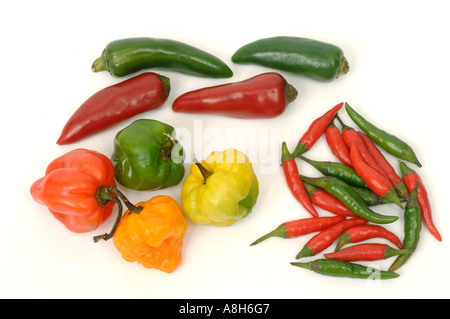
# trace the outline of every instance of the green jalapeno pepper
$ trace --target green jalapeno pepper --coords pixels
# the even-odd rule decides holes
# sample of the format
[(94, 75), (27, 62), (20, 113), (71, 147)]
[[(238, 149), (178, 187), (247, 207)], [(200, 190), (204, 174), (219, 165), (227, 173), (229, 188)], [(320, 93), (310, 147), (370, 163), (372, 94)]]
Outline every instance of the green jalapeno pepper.
[(374, 223), (383, 224), (391, 223), (397, 221), (399, 216), (390, 216), (379, 214), (370, 209), (364, 200), (356, 193), (352, 187), (343, 181), (335, 177), (311, 178), (305, 176), (301, 176), (302, 180), (315, 186), (321, 188), (340, 200), (351, 210), (358, 216)]
[(229, 67), (222, 61), (209, 53), (184, 43), (168, 39), (164, 39), (140, 37), (141, 38), (130, 38), (122, 39), (110, 42), (103, 51), (102, 55), (93, 62), (92, 69), (94, 72), (107, 71), (112, 75), (120, 77), (145, 69), (152, 68), (163, 68), (172, 70), (187, 74), (205, 77), (220, 78), (226, 78), (230, 77), (234, 74)]
[[(421, 217), (421, 212), (420, 207), (418, 203), (417, 196), (418, 183), (417, 183), (405, 207), (404, 216), (404, 231), (403, 248), (415, 250), (418, 246), (420, 235), (422, 218)], [(390, 267), (389, 270), (392, 271), (396, 270), (405, 264), (412, 255), (412, 252), (397, 257), (396, 259)]]
[(345, 108), (347, 113), (350, 117), (358, 126), (362, 130), (377, 144), (390, 154), (399, 158), (415, 164), (420, 167), (422, 166), (412, 148), (408, 144), (397, 137), (382, 130), (378, 128), (364, 118), (346, 103), (345, 104)]
[(323, 275), (337, 277), (342, 277), (362, 279), (391, 279), (399, 277), (397, 273), (390, 271), (384, 271), (376, 269), (370, 267), (366, 267), (361, 265), (338, 260), (326, 259), (318, 259), (313, 261), (304, 263), (298, 262), (292, 262), (291, 265), (307, 269)]
[(145, 119), (141, 119), (135, 121), (119, 132), (117, 134), (114, 140), (114, 151), (111, 159), (114, 166), (116, 180), (122, 185), (135, 190), (148, 190), (161, 189), (176, 185), (180, 182), (184, 175), (185, 171), (183, 162), (184, 158), (183, 150), (181, 146), (173, 137), (174, 128), (169, 125), (155, 120)]
[(329, 81), (349, 72), (349, 66), (341, 48), (335, 45), (301, 37), (278, 36), (258, 40), (245, 45), (238, 49), (231, 58), (233, 62), (239, 64), (256, 64), (271, 68), (290, 72), (302, 75), (320, 81)]

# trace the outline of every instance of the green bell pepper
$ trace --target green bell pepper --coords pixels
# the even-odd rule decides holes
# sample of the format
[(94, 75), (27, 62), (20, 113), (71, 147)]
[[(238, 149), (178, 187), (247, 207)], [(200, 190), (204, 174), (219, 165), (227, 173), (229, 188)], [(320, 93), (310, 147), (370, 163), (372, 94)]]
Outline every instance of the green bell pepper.
[(184, 164), (184, 152), (182, 147), (173, 137), (174, 128), (171, 126), (156, 120), (144, 119), (140, 119), (135, 121), (119, 132), (117, 134), (114, 140), (114, 151), (111, 159), (115, 169), (115, 177), (118, 182), (126, 187), (137, 190), (153, 190), (166, 188), (178, 184), (182, 179), (185, 173)]

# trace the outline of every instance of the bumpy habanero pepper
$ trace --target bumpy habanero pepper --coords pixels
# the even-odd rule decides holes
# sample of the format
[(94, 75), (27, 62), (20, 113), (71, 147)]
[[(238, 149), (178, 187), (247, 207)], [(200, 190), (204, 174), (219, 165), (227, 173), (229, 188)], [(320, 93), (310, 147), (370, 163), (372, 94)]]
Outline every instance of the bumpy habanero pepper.
[(32, 184), (30, 192), (34, 200), (41, 204), (46, 205), (52, 214), (71, 231), (81, 233), (93, 231), (111, 215), (116, 198), (108, 189), (115, 186), (113, 165), (107, 157), (97, 152), (84, 149), (75, 149), (53, 160), (48, 166), (44, 176)]
[(129, 188), (137, 190), (148, 190), (161, 189), (176, 185), (180, 182), (184, 175), (184, 154), (181, 145), (172, 137), (175, 129), (171, 126), (156, 120), (144, 119), (140, 119), (135, 121), (119, 132), (117, 134), (114, 140), (114, 151), (112, 155), (112, 162), (114, 166), (116, 180), (121, 184)]
[[(113, 235), (114, 245), (126, 261), (133, 262), (137, 262), (148, 268), (158, 269), (171, 274), (180, 264), (182, 260), (182, 247), (186, 231), (188, 227), (188, 223), (181, 209), (176, 201), (169, 196), (161, 195), (153, 198), (145, 202), (138, 203), (123, 215)], [(142, 208), (138, 211), (134, 213), (134, 208)]]
[(190, 219), (195, 222), (201, 224), (208, 224), (218, 226), (229, 226), (250, 214), (257, 200), (259, 193), (259, 184), (251, 163), (247, 156), (243, 153), (234, 149), (229, 149), (223, 152), (213, 152), (204, 160), (200, 163), (197, 162), (191, 165), (190, 171), (190, 175), (186, 177), (181, 190), (181, 201), (183, 209)]
[(117, 124), (138, 114), (158, 108), (164, 104), (170, 92), (170, 80), (166, 77), (151, 72), (141, 74), (137, 76), (103, 89), (94, 94), (81, 105), (71, 117), (66, 124), (57, 142), (59, 145), (72, 143)]
[(161, 39), (155, 38), (141, 37), (139, 38), (129, 38), (117, 40), (110, 42), (103, 51), (102, 55), (94, 61), (92, 68), (92, 72), (108, 71), (111, 75), (119, 77), (125, 76), (139, 71), (144, 69), (155, 68), (163, 68), (177, 71), (181, 73), (205, 77), (222, 78), (227, 78), (233, 75), (231, 69), (222, 61), (216, 57), (204, 51), (187, 44), (169, 39)]
[(316, 40), (298, 37), (280, 36), (261, 39), (247, 44), (237, 50), (232, 57), (233, 62), (239, 64), (256, 64), (275, 69), (291, 72), (321, 81), (329, 81), (349, 72), (349, 65), (343, 54), (342, 49), (332, 44), (321, 42)]
[(243, 81), (224, 84), (216, 86), (204, 88), (188, 92), (178, 97), (173, 103), (172, 108), (174, 112), (213, 114), (238, 118), (273, 118), (283, 113), (289, 103), (293, 102), (296, 98), (298, 92), (292, 85), (288, 84), (284, 77), (277, 73), (264, 73)]

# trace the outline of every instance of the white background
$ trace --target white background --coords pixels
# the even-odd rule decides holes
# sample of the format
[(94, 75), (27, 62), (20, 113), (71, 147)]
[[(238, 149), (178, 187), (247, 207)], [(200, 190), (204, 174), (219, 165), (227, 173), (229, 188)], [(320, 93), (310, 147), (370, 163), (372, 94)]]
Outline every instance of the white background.
[[(0, 243), (0, 298), (355, 298), (450, 298), (448, 286), (450, 215), (447, 207), (449, 186), (448, 126), (450, 51), (448, 36), (450, 3), (446, 1), (378, 1), (374, 4), (357, 1), (228, 1), (217, 4), (213, 1), (111, 1), (68, 2), (56, 1), (24, 1), (2, 2), (0, 24), (1, 102), (2, 106), (1, 145), (2, 199)], [(34, 202), (29, 194), (30, 185), (42, 175), (50, 161), (70, 150), (80, 147), (97, 150), (110, 157), (116, 132), (138, 118), (154, 118), (180, 128), (194, 129), (194, 120), (201, 120), (203, 134), (192, 137), (192, 142), (222, 150), (226, 143), (205, 134), (215, 128), (227, 139), (231, 128), (266, 129), (274, 140), (244, 136), (242, 150), (249, 153), (256, 148), (278, 160), (280, 143), (285, 140), (292, 149), (311, 121), (342, 100), (347, 101), (358, 111), (373, 122), (407, 141), (415, 150), (424, 166), (418, 170), (426, 184), (432, 203), (435, 221), (443, 237), (439, 244), (424, 227), (417, 252), (404, 267), (398, 270), (400, 277), (394, 280), (373, 282), (326, 277), (289, 265), (310, 236), (288, 240), (273, 238), (253, 247), (248, 244), (285, 221), (310, 216), (291, 196), (279, 166), (270, 174), (264, 174), (265, 165), (259, 155), (251, 157), (260, 182), (260, 196), (252, 214), (231, 227), (221, 228), (190, 223), (183, 249), (183, 263), (174, 273), (168, 274), (123, 261), (111, 241), (94, 244), (91, 236), (110, 230), (113, 218), (92, 234), (73, 234), (50, 215), (45, 207)], [(113, 78), (107, 73), (91, 73), (91, 64), (110, 40), (137, 36), (145, 36), (176, 39), (204, 49), (224, 60), (235, 71), (232, 79), (203, 79), (163, 70), (156, 71), (171, 78), (172, 90), (169, 99), (161, 109), (143, 114), (94, 136), (68, 146), (56, 146), (56, 141), (66, 121), (79, 105), (98, 90), (123, 80)], [(212, 116), (190, 115), (171, 112), (171, 104), (176, 97), (189, 90), (221, 83), (241, 80), (269, 70), (261, 67), (235, 65), (229, 60), (236, 49), (252, 40), (277, 35), (303, 36), (333, 43), (343, 48), (350, 65), (350, 73), (331, 83), (319, 83), (292, 74), (282, 73), (299, 91), (298, 99), (280, 117), (269, 120), (238, 120)], [(179, 201), (180, 185), (163, 191), (139, 192), (123, 189), (131, 201), (146, 200), (158, 194), (168, 194)], [(308, 156), (318, 160), (334, 160), (322, 138)], [(375, 208), (380, 213), (402, 215), (401, 209), (386, 206)], [(398, 222), (387, 226), (402, 238), (402, 216)], [(318, 174), (299, 160), (299, 169), (311, 175)], [(390, 266), (391, 260), (376, 263), (384, 269)], [(353, 124), (343, 110), (339, 113), (348, 124)], [(389, 158), (397, 168), (396, 159)]]

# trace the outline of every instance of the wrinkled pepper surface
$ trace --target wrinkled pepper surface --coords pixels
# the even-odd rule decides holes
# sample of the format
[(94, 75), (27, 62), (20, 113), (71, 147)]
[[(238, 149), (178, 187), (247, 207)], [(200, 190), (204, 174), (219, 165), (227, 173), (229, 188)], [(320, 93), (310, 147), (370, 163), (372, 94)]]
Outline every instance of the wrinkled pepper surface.
[(113, 237), (115, 247), (126, 261), (133, 262), (137, 262), (148, 268), (157, 269), (169, 273), (173, 272), (180, 264), (182, 260), (182, 248), (184, 239), (188, 226), (187, 220), (183, 212), (177, 202), (169, 196), (161, 195), (144, 202), (137, 203), (134, 207), (143, 207), (137, 213), (127, 210), (120, 220)]
[(184, 181), (181, 191), (181, 200), (182, 206), (185, 212), (192, 221), (201, 224), (209, 224), (217, 226), (228, 226), (232, 225), (237, 221), (249, 215), (256, 203), (259, 192), (259, 184), (251, 163), (247, 156), (243, 153), (234, 149), (229, 149), (223, 152), (213, 152), (202, 162), (191, 165), (190, 174)]
[(117, 134), (114, 140), (114, 151), (112, 155), (112, 162), (114, 166), (116, 180), (122, 185), (135, 190), (148, 190), (163, 189), (178, 184), (184, 176), (184, 154), (181, 146), (173, 137), (175, 129), (171, 126), (156, 120), (144, 119), (140, 119), (135, 121), (119, 132)]
[(84, 149), (75, 149), (53, 160), (48, 166), (44, 176), (32, 184), (30, 192), (34, 200), (41, 204), (46, 205), (52, 214), (71, 231), (78, 233), (93, 231), (111, 215), (115, 202), (112, 194), (104, 190), (109, 187), (115, 187), (113, 164), (106, 156), (97, 152)]

